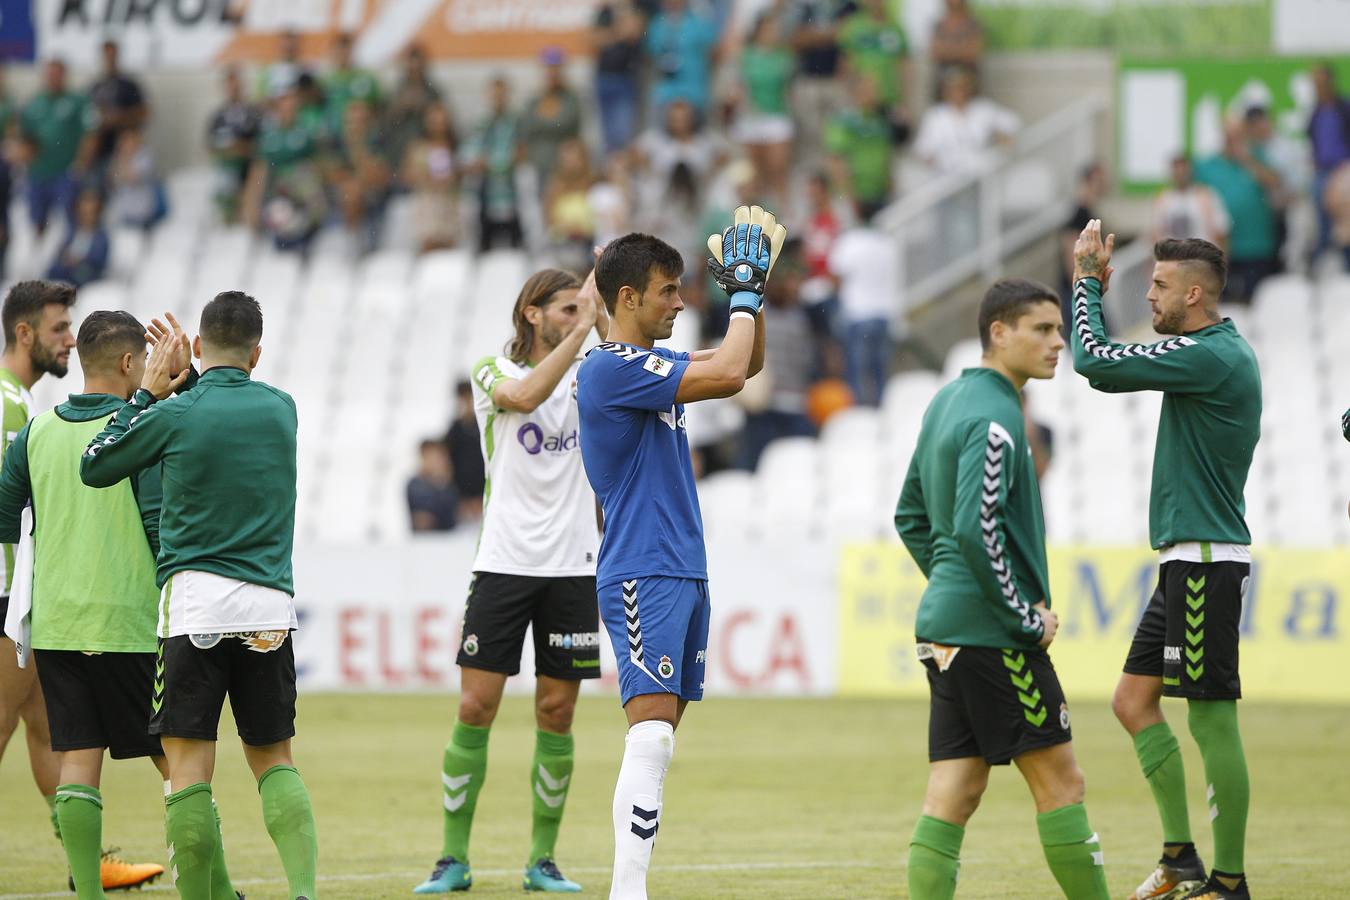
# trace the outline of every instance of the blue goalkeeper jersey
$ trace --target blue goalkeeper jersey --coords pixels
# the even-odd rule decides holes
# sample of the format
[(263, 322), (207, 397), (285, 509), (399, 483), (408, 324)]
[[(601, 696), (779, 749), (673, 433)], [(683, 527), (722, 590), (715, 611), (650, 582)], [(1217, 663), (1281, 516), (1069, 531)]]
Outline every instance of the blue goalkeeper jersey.
[(674, 400), (690, 355), (659, 348), (649, 350), (610, 341), (591, 349), (577, 373), (577, 399), (580, 415), (580, 443), (586, 475), (604, 510), (605, 527), (597, 567), (597, 586), (644, 576), (664, 576), (707, 580), (703, 532), (686, 429), (684, 407)]

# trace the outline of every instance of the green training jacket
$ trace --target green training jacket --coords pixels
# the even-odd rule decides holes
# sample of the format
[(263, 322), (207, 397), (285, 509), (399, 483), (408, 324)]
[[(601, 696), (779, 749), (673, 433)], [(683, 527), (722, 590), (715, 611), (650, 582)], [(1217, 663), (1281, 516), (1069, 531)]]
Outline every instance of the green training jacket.
[(928, 582), (917, 613), (916, 638), (955, 646), (1036, 647), (1045, 630), (1036, 602), (1050, 603), (1043, 517), (1038, 484), (1025, 430), (1019, 392), (1005, 376), (990, 368), (970, 368), (939, 391), (928, 407), (895, 513), (895, 528)]
[(34, 549), (31, 644), (36, 649), (100, 652), (155, 652), (158, 593), (155, 574), (161, 495), (159, 466), (151, 466), (101, 492), (81, 483), (79, 458), (88, 442), (124, 402), (121, 397), (105, 394), (80, 394), (27, 422), (10, 445), (0, 477), (0, 542), (15, 543), (20, 539), (21, 512), (31, 498), (34, 514)]
[(195, 569), (294, 594), (292, 563), (296, 492), (296, 411), (293, 399), (280, 389), (253, 380), (242, 369), (216, 366), (203, 373), (192, 389), (158, 402), (146, 391), (139, 389), (90, 442), (81, 457), (80, 476), (86, 485), (105, 488), (144, 468), (162, 463), (163, 500), (156, 584), (162, 586), (176, 572)]
[(1103, 392), (1164, 391), (1154, 454), (1149, 519), (1150, 544), (1155, 550), (1186, 541), (1251, 544), (1250, 532), (1245, 521), (1244, 488), (1260, 432), (1262, 385), (1256, 356), (1229, 318), (1205, 328), (1152, 344), (1113, 344), (1107, 336), (1101, 306), (1101, 282), (1095, 278), (1083, 278), (1075, 284), (1071, 346), (1075, 371), (1087, 377), (1092, 387)]

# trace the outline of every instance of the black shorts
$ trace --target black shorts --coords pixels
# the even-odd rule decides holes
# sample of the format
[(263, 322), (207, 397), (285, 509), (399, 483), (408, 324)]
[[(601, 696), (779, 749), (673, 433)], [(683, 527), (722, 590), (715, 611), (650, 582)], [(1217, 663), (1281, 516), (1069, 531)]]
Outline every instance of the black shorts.
[(7, 637), (3, 632), (3, 627), (7, 614), (9, 602), (9, 593), (0, 594), (0, 637)]
[(1124, 673), (1162, 678), (1164, 695), (1196, 699), (1238, 699), (1241, 695), (1239, 671), (1239, 628), (1250, 571), (1250, 563), (1231, 561), (1202, 563), (1174, 560), (1161, 564), (1158, 585), (1140, 620), (1124, 666)]
[(594, 576), (539, 577), (477, 572), (471, 581), (457, 662), (461, 666), (510, 675), (518, 674), (526, 627), (531, 625), (535, 644), (535, 674), (569, 681), (600, 677), (600, 636), (596, 584)]
[[(990, 765), (1004, 765), (1025, 752), (1071, 741), (1068, 708), (1050, 657), (1043, 649), (1014, 650), (980, 647), (942, 648), (920, 641), (918, 654), (926, 668), (930, 690), (929, 761), (981, 757)], [(938, 662), (943, 650), (955, 652), (944, 672)]]
[(163, 755), (159, 739), (149, 733), (156, 654), (123, 652), (90, 654), (66, 650), (36, 650), (34, 656), (43, 693), (50, 731), (52, 750), (58, 752), (106, 747), (113, 759)]
[(223, 702), (228, 694), (239, 737), (249, 746), (267, 746), (295, 735), (296, 676), (292, 642), (287, 632), (261, 632), (250, 635), (183, 635), (160, 640), (159, 649), (162, 679), (156, 681), (150, 732), (164, 736), (215, 741)]

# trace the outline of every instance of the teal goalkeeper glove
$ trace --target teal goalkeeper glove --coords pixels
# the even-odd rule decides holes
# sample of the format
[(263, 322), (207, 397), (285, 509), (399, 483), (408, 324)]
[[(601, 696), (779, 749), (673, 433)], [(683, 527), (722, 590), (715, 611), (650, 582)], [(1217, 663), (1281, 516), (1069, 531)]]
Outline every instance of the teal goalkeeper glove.
[(786, 228), (776, 222), (776, 217), (758, 206), (742, 206), (735, 211), (734, 224), (721, 233), (708, 236), (708, 245), (713, 257), (708, 260), (709, 268), (717, 282), (729, 296), (731, 311), (743, 310), (757, 316), (762, 307), (764, 290), (771, 270), (786, 238)]

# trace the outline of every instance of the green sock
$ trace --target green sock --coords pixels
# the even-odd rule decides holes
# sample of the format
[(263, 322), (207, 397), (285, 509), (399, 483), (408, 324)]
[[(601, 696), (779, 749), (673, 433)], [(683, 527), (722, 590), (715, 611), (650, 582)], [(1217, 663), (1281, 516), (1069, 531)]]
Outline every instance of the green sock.
[(205, 782), (193, 784), (166, 797), (166, 837), (168, 845), (170, 868), (175, 886), (182, 900), (204, 900), (211, 897), (211, 883), (212, 865), (218, 835), (212, 810), (211, 785)]
[(102, 812), (103, 805), (100, 791), (92, 786), (77, 784), (64, 784), (57, 787), (54, 809), (60, 825), (60, 830), (77, 897), (81, 900), (105, 897), (101, 884)]
[(538, 730), (536, 734), (536, 746), (531, 768), (531, 777), (533, 810), (532, 821), (532, 844), (528, 861), (531, 865), (545, 857), (553, 857), (574, 763), (574, 740), (571, 734), (564, 735)]
[(908, 869), (908, 886), (910, 896), (916, 900), (951, 900), (955, 894), (959, 868), (959, 853), (964, 834), (964, 827), (922, 814), (917, 822), (909, 846)]
[(212, 861), (211, 876), (211, 900), (235, 900), (236, 896), (226, 865), (221, 826), (221, 818), (217, 804), (213, 800), (212, 805), (216, 826), (217, 837), (215, 851)]
[(62, 840), (56, 805), (57, 798), (55, 794), (52, 795), (42, 795), (49, 808), (49, 812), (50, 820), (54, 835), (58, 841)]
[(1090, 828), (1085, 806), (1080, 802), (1037, 815), (1037, 825), (1045, 857), (1056, 880), (1069, 900), (1110, 900), (1104, 873), (1103, 855), (1097, 834)]
[(487, 745), (490, 729), (468, 725), (457, 720), (450, 740), (445, 749), (443, 759), (443, 792), (444, 824), (442, 856), (450, 856), (467, 864), (471, 829), (477, 799), (485, 778), (487, 759)]
[(317, 850), (317, 834), (309, 794), (297, 770), (290, 765), (277, 765), (265, 771), (258, 782), (266, 827), (277, 849), (287, 877), (291, 897), (316, 898)]
[(1135, 751), (1158, 808), (1162, 824), (1163, 843), (1192, 843), (1186, 797), (1184, 766), (1178, 741), (1167, 723), (1161, 722), (1141, 730), (1133, 739)]
[(1214, 841), (1213, 868), (1224, 872), (1244, 873), (1245, 835), (1250, 795), (1248, 771), (1239, 728), (1235, 700), (1189, 700), (1188, 724), (1202, 755), (1207, 785), (1207, 801)]

